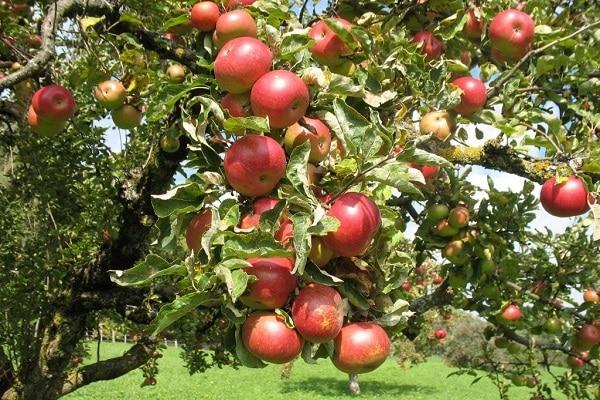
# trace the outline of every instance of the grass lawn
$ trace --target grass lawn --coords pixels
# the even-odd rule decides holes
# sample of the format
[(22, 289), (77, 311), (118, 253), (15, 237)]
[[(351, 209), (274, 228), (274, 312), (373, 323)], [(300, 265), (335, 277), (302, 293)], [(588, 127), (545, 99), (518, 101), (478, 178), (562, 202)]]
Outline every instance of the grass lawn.
[[(63, 398), (70, 400), (97, 400), (102, 399), (125, 400), (184, 400), (189, 399), (250, 400), (254, 399), (285, 400), (347, 399), (354, 398), (347, 394), (347, 382), (346, 375), (336, 370), (328, 360), (320, 360), (318, 365), (309, 365), (300, 360), (294, 365), (290, 379), (280, 379), (280, 366), (271, 365), (264, 369), (232, 368), (216, 369), (191, 377), (182, 364), (177, 349), (171, 348), (164, 351), (164, 356), (160, 361), (160, 372), (157, 386), (141, 388), (142, 374), (140, 370), (133, 371), (119, 379), (91, 384)], [(437, 359), (433, 359), (410, 369), (401, 369), (394, 361), (389, 361), (373, 373), (362, 375), (360, 379), (362, 392), (361, 399), (428, 400), (494, 400), (499, 398), (496, 388), (485, 378), (471, 386), (472, 377), (464, 376), (446, 377), (453, 370)], [(102, 344), (101, 359), (117, 356), (129, 347), (122, 344)], [(528, 400), (531, 395), (531, 389), (513, 387), (510, 391), (510, 400)]]

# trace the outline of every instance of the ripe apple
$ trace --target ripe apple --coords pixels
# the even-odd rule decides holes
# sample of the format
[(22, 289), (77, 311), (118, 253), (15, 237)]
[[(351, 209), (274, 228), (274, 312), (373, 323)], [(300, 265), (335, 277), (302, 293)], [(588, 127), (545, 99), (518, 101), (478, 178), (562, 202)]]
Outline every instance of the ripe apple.
[(463, 31), (465, 37), (476, 40), (481, 38), (485, 21), (483, 20), (480, 9), (476, 7), (469, 9), (466, 14), (467, 18)]
[[(288, 127), (284, 139), (284, 146), (289, 155), (294, 148), (307, 141), (310, 141), (311, 147), (309, 158), (309, 162), (314, 163), (318, 163), (323, 160), (328, 156), (331, 144), (331, 135), (329, 129), (321, 120), (306, 117), (302, 117), (300, 121)], [(308, 129), (312, 128), (314, 132)]]
[(376, 204), (368, 197), (360, 193), (352, 192), (348, 192), (343, 194), (336, 199), (327, 215), (337, 218), (340, 223), (339, 227), (335, 232), (331, 232), (326, 235), (324, 239), (326, 245), (337, 255), (349, 257), (362, 255), (367, 249), (382, 223), (380, 211)]
[(242, 303), (254, 309), (273, 309), (282, 307), (286, 304), (289, 297), (296, 287), (298, 282), (297, 277), (291, 273), (293, 267), (293, 263), (289, 258), (276, 257), (270, 258), (256, 258), (246, 260), (253, 265), (244, 270), (249, 274), (255, 276), (257, 280), (249, 283), (246, 293), (240, 297)]
[(411, 168), (418, 169), (423, 175), (426, 182), (430, 182), (434, 180), (438, 175), (440, 171), (440, 167), (439, 166), (431, 165), (420, 165), (412, 163), (407, 164)]
[(163, 151), (167, 153), (174, 153), (178, 151), (180, 147), (180, 143), (179, 139), (168, 135), (163, 135), (160, 140), (160, 146)]
[(48, 136), (53, 136), (63, 131), (66, 125), (66, 120), (48, 120), (40, 118), (34, 110), (31, 105), (28, 110), (27, 118), (29, 124), (33, 131), (41, 135)]
[(40, 35), (34, 34), (36, 35), (30, 35), (27, 39), (27, 41), (30, 47), (38, 49), (39, 48), (42, 46), (42, 38)]
[(421, 31), (414, 36), (412, 40), (414, 43), (421, 47), (421, 51), (425, 53), (428, 60), (436, 59), (440, 57), (442, 53), (444, 46), (443, 42), (428, 31)]
[(270, 312), (258, 311), (249, 315), (243, 325), (241, 334), (244, 345), (247, 350), (256, 357), (265, 361), (278, 364), (282, 364), (291, 361), (299, 355), (302, 349), (303, 343), (302, 338), (295, 329), (287, 327), (282, 317)]
[(578, 332), (577, 337), (578, 342), (580, 346), (579, 349), (589, 350), (595, 346), (600, 343), (600, 329), (593, 325), (589, 324), (584, 324)]
[(503, 320), (511, 322), (521, 319), (522, 315), (521, 311), (518, 305), (514, 304), (508, 304), (503, 310), (500, 316)]
[(193, 250), (197, 253), (201, 247), (201, 241), (202, 237), (206, 232), (210, 228), (212, 220), (212, 213), (210, 209), (204, 209), (192, 218), (188, 224), (186, 230), (186, 242), (188, 249)]
[(306, 111), (310, 101), (308, 88), (301, 78), (292, 72), (284, 70), (277, 70), (266, 73), (258, 79), (252, 88), (250, 97), (252, 109), (255, 115), (264, 117), (268, 117), (271, 128), (285, 128), (299, 121)]
[(434, 334), (436, 339), (440, 340), (444, 339), (447, 335), (447, 331), (445, 329), (441, 328), (442, 329), (437, 329)]
[(458, 206), (449, 211), (448, 221), (450, 225), (456, 228), (461, 228), (467, 225), (470, 219), (470, 214), (469, 210), (465, 207), (461, 206)]
[(286, 158), (282, 147), (273, 139), (267, 136), (247, 135), (233, 143), (227, 151), (224, 160), (224, 170), (228, 181), (232, 187), (242, 195), (250, 197), (263, 196), (275, 188), (280, 180), (285, 175), (286, 167)]
[(458, 105), (454, 107), (454, 111), (460, 114), (467, 116), (475, 113), (483, 109), (487, 101), (487, 94), (485, 85), (478, 79), (471, 77), (461, 77), (452, 81), (452, 85), (458, 87), (462, 92), (461, 97), (461, 101)]
[(454, 240), (447, 244), (444, 248), (442, 252), (443, 256), (454, 264), (458, 265), (462, 265), (469, 261), (469, 256), (464, 251), (464, 245), (463, 241), (459, 240)]
[(410, 292), (412, 290), (412, 286), (411, 285), (408, 281), (404, 281), (401, 285), (401, 289), (406, 292)]
[(445, 237), (450, 237), (455, 236), (459, 232), (458, 228), (456, 228), (450, 225), (447, 219), (441, 219), (436, 225), (434, 229), (434, 231), (438, 236)]
[(583, 297), (584, 301), (590, 303), (597, 303), (600, 301), (600, 297), (595, 289), (590, 289), (585, 291), (584, 290)]
[(236, 94), (228, 93), (222, 98), (221, 103), (222, 107), (227, 110), (232, 117), (248, 117), (252, 115), (251, 110), (249, 94), (248, 93)]
[(214, 35), (216, 38), (215, 45), (219, 48), (234, 38), (243, 37), (257, 37), (257, 26), (253, 17), (246, 11), (239, 9), (222, 14), (216, 24)]
[(312, 237), (311, 250), (308, 257), (314, 264), (320, 267), (327, 265), (334, 255), (330, 248), (327, 246), (321, 237)]
[(31, 104), (35, 112), (40, 118), (48, 120), (66, 120), (73, 116), (75, 111), (75, 101), (70, 91), (62, 86), (53, 84), (41, 88), (34, 93)]
[(367, 373), (372, 371), (379, 367), (388, 357), (390, 350), (390, 341), (386, 331), (377, 324), (366, 322), (356, 322), (344, 326), (334, 341), (334, 352), (332, 358), (334, 365), (340, 370), (347, 373)]
[(249, 37), (241, 37), (230, 40), (222, 47), (217, 56), (214, 63), (214, 71), (215, 77), (222, 89), (235, 94), (240, 94), (249, 91), (258, 80), (270, 70), (272, 62), (272, 54), (268, 47), (258, 39)]
[(530, 49), (534, 34), (535, 24), (531, 17), (527, 14), (521, 11), (514, 9), (508, 9), (501, 12), (493, 18), (489, 27), (489, 35), (492, 48), (504, 59), (508, 61), (519, 61)]
[(126, 104), (121, 107), (111, 111), (112, 119), (116, 127), (123, 129), (132, 129), (138, 126), (141, 122), (142, 118), (142, 114), (140, 110), (133, 106), (128, 104)]
[(257, 0), (229, 0), (225, 2), (224, 1), (225, 8), (229, 10), (231, 10), (239, 7), (243, 7), (247, 5), (250, 5), (256, 1)]
[(340, 295), (334, 288), (316, 283), (311, 283), (300, 291), (293, 303), (292, 308), (292, 318), (296, 328), (300, 334), (304, 339), (314, 343), (320, 343), (335, 339), (342, 328), (344, 317), (344, 307), (342, 299)]
[(583, 368), (585, 366), (586, 360), (580, 357), (576, 357), (576, 356), (571, 355), (567, 357), (567, 363), (570, 368), (575, 369)]
[(446, 111), (434, 111), (426, 114), (421, 118), (419, 126), (420, 130), (420, 133), (424, 135), (431, 134), (439, 140), (444, 141), (448, 140), (452, 135), (455, 124), (454, 118)]
[(448, 217), (449, 213), (449, 209), (446, 205), (442, 204), (433, 204), (427, 208), (427, 218), (429, 221), (436, 222)]
[(432, 283), (435, 285), (439, 285), (443, 282), (443, 278), (437, 273), (434, 273), (432, 277)]
[(107, 80), (102, 82), (96, 87), (95, 92), (95, 97), (99, 103), (109, 110), (113, 110), (121, 107), (124, 103), (126, 96), (126, 89), (120, 81), (114, 80)]
[(184, 67), (180, 64), (172, 64), (167, 68), (166, 73), (170, 81), (175, 83), (179, 83), (184, 81), (186, 72)]
[(190, 18), (192, 26), (203, 32), (208, 32), (214, 30), (217, 22), (221, 14), (218, 5), (211, 1), (201, 1), (194, 5), (191, 10)]
[[(253, 204), (251, 212), (243, 217), (242, 218), (240, 224), (240, 228), (245, 229), (254, 228), (258, 230), (261, 216), (263, 213), (272, 209), (279, 203), (278, 199), (270, 197), (264, 197), (256, 200)], [(279, 221), (279, 226), (274, 235), (275, 239), (277, 240), (285, 246), (293, 237), (293, 224), (286, 215), (282, 215)]]
[(585, 183), (581, 178), (573, 175), (564, 182), (557, 183), (556, 178), (552, 177), (543, 184), (540, 193), (540, 201), (544, 209), (552, 215), (559, 217), (569, 217), (581, 215), (585, 213), (589, 210), (588, 200), (591, 200)]
[[(321, 20), (314, 24), (308, 35), (316, 42), (310, 49), (314, 59), (321, 64), (333, 67), (343, 64), (344, 62), (343, 56), (351, 54), (352, 52), (336, 33), (327, 25), (325, 21)], [(353, 26), (350, 22), (342, 18), (335, 18), (335, 20), (342, 24), (348, 30)]]

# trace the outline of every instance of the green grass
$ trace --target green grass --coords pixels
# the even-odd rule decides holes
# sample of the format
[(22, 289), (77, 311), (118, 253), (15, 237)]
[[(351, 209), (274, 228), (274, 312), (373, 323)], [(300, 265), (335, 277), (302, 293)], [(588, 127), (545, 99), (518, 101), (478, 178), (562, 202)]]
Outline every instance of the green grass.
[[(141, 388), (142, 374), (140, 370), (133, 371), (119, 379), (91, 384), (65, 397), (69, 400), (97, 400), (101, 399), (128, 400), (184, 400), (189, 399), (250, 400), (254, 399), (287, 400), (348, 399), (346, 375), (336, 370), (328, 360), (320, 360), (318, 365), (309, 365), (300, 360), (294, 365), (290, 379), (280, 379), (280, 366), (271, 365), (263, 369), (233, 368), (215, 369), (191, 377), (180, 360), (178, 349), (170, 348), (164, 351), (164, 356), (160, 361), (160, 372), (157, 386)], [(390, 360), (373, 373), (360, 376), (362, 394), (361, 399), (402, 400), (464, 400), (468, 399), (485, 400), (494, 400), (499, 398), (497, 390), (486, 377), (471, 386), (473, 377), (463, 376), (446, 377), (454, 370), (436, 358), (409, 369), (403, 369)], [(129, 347), (122, 344), (102, 344), (101, 359), (117, 356)], [(510, 400), (529, 400), (532, 389), (521, 388), (510, 388)]]

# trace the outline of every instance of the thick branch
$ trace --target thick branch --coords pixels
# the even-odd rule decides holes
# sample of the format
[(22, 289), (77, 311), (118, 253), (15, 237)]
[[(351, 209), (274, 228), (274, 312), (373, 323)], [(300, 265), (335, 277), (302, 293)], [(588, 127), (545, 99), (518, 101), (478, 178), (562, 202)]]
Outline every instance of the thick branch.
[(22, 68), (1, 79), (0, 80), (0, 89), (8, 88), (24, 80), (32, 77), (41, 72), (55, 55), (55, 46), (57, 26), (67, 17), (73, 14), (84, 13), (87, 15), (92, 15), (98, 12), (106, 12), (111, 10), (113, 6), (109, 1), (99, 0), (59, 0), (49, 7), (48, 11), (41, 27), (42, 46), (37, 54)]
[(152, 355), (155, 349), (152, 343), (144, 343), (140, 341), (121, 356), (95, 363), (81, 368), (69, 374), (62, 388), (62, 396), (70, 393), (84, 386), (94, 382), (114, 379), (142, 366)]
[(493, 85), (488, 91), (488, 97), (492, 97), (499, 91), (527, 60), (533, 56), (541, 53), (563, 41), (570, 39), (596, 26), (600, 25), (600, 21), (597, 21), (584, 26), (576, 31), (564, 37), (554, 40), (543, 46), (529, 51), (522, 59), (518, 61), (510, 71)]
[(439, 307), (450, 304), (452, 299), (452, 294), (449, 290), (448, 282), (446, 279), (436, 290), (431, 293), (416, 299), (410, 303), (409, 308), (414, 314), (413, 316), (409, 318), (407, 327), (403, 332), (406, 337), (412, 340), (419, 334), (422, 322), (421, 317), (425, 312), (433, 308)]
[(540, 350), (548, 350), (559, 351), (564, 353), (568, 355), (579, 356), (579, 354), (571, 349), (559, 343), (552, 343), (532, 341), (530, 338), (523, 336), (517, 333), (514, 330), (502, 325), (497, 326), (506, 338), (527, 347), (534, 347)]

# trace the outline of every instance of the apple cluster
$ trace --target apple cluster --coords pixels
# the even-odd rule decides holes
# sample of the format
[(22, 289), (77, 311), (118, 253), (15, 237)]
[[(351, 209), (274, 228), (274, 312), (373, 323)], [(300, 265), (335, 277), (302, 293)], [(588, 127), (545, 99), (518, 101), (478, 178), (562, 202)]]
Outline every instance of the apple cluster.
[(126, 103), (127, 92), (123, 84), (117, 80), (107, 80), (98, 84), (94, 93), (95, 97), (99, 103), (111, 112), (111, 117), (116, 127), (123, 129), (132, 129), (136, 127), (141, 123), (142, 117), (142, 112), (136, 106)]
[[(284, 130), (283, 145), (268, 134), (237, 132), (245, 135), (235, 141), (225, 152), (223, 167), (228, 184), (243, 197), (254, 198), (247, 213), (242, 216), (239, 228), (246, 231), (258, 229), (261, 217), (264, 213), (274, 209), (280, 202), (272, 193), (286, 173), (287, 155), (306, 142), (310, 144), (308, 159), (308, 179), (313, 184), (318, 181), (318, 164), (329, 156), (332, 138), (328, 127), (322, 120), (306, 115), (310, 102), (309, 90), (302, 79), (290, 70), (271, 70), (273, 55), (270, 48), (257, 38), (256, 22), (245, 9), (234, 9), (222, 14), (215, 3), (205, 1), (192, 6), (191, 25), (204, 32), (213, 31), (213, 41), (219, 50), (214, 63), (214, 74), (220, 88), (226, 93), (220, 102), (232, 117), (260, 116), (267, 119), (271, 128)], [(254, 277), (239, 300), (250, 312), (241, 329), (243, 345), (252, 355), (267, 362), (284, 363), (296, 358), (302, 350), (304, 342), (321, 343), (333, 341), (332, 361), (340, 370), (350, 373), (365, 373), (375, 369), (384, 362), (390, 352), (390, 340), (384, 329), (372, 322), (351, 322), (344, 325), (345, 310), (341, 295), (335, 288), (315, 283), (304, 283), (293, 273), (294, 257), (249, 258), (245, 272)], [(381, 225), (380, 209), (368, 196), (355, 192), (343, 192), (336, 194), (320, 194), (320, 200), (327, 213), (339, 221), (338, 229), (322, 237), (313, 237), (309, 258), (318, 266), (325, 267), (334, 257), (354, 257), (364, 255)], [(310, 31), (316, 42), (311, 50), (315, 60), (329, 66), (338, 66), (344, 62), (342, 57), (350, 53), (343, 42), (323, 21), (318, 21)], [(200, 250), (202, 237), (211, 225), (212, 212), (206, 207), (192, 218), (186, 229), (186, 241), (188, 248), (196, 252)], [(292, 210), (283, 210), (274, 237), (285, 248), (294, 252)], [(291, 321), (286, 319), (281, 309), (290, 310)], [(351, 23), (342, 21), (344, 27), (349, 27)]]
[(35, 92), (31, 100), (31, 104), (28, 110), (27, 117), (28, 122), (33, 131), (41, 135), (50, 136), (54, 136), (64, 130), (67, 122), (75, 113), (75, 101), (70, 91), (66, 88), (56, 84), (52, 84), (41, 88)]

